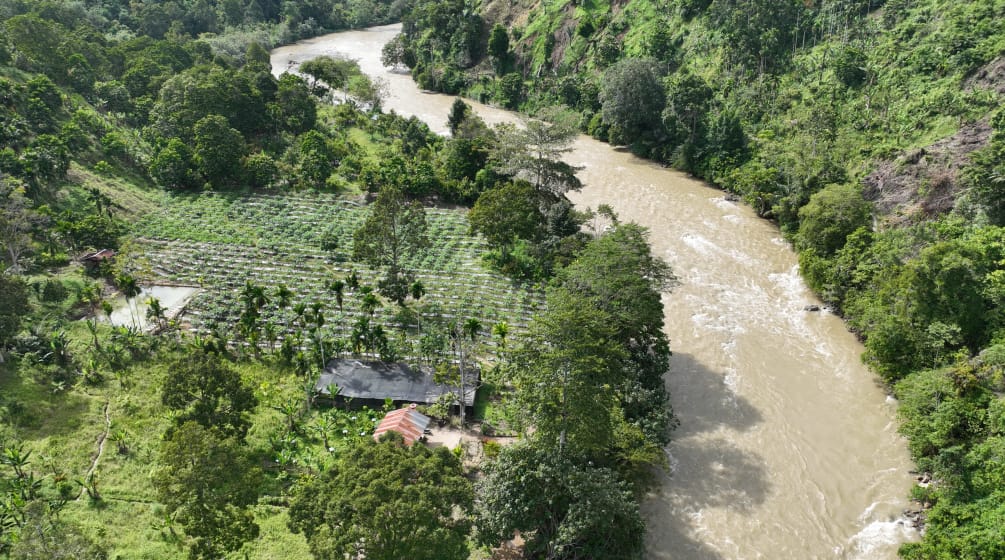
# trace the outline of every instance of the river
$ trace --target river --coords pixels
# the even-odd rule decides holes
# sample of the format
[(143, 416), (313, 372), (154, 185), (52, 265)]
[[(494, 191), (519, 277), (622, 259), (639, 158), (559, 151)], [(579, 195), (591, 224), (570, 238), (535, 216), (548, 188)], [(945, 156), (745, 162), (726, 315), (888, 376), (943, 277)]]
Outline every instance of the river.
[[(896, 431), (895, 402), (886, 395), (874, 375), (860, 363), (861, 346), (840, 319), (826, 312), (805, 312), (803, 306), (820, 303), (799, 278), (796, 256), (773, 225), (701, 182), (582, 135), (566, 160), (584, 168), (579, 174), (585, 188), (569, 197), (581, 208), (608, 202), (624, 221), (633, 221), (650, 228), (653, 251), (668, 261), (682, 282), (664, 297), (665, 326), (674, 354), (666, 381), (681, 425), (667, 451), (671, 466), (658, 489), (642, 503), (647, 522), (647, 557), (654, 559), (894, 559), (899, 544), (918, 537), (902, 517), (912, 481), (906, 444)], [(388, 71), (379, 61), (381, 47), (400, 31), (400, 24), (323, 36), (274, 50), (272, 56), (273, 72), (280, 73), (318, 55), (342, 55), (358, 60), (365, 73), (387, 80), (390, 92), (384, 108), (420, 118), (443, 134), (453, 96), (421, 92), (406, 73)], [(468, 101), (489, 124), (517, 121), (515, 114)]]

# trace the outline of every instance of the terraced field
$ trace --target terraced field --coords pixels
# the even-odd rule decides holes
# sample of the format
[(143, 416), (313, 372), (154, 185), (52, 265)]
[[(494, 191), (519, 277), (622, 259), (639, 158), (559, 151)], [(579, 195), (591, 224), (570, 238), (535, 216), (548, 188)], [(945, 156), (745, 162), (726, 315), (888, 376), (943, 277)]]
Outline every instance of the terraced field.
[[(239, 196), (206, 194), (174, 197), (167, 210), (150, 214), (135, 228), (137, 239), (130, 253), (129, 265), (145, 282), (188, 285), (203, 288), (190, 303), (182, 319), (196, 332), (222, 327), (224, 331), (236, 324), (242, 308), (238, 293), (247, 281), (266, 286), (270, 297), (281, 284), (295, 292), (291, 305), (280, 310), (274, 297), (268, 305), (264, 318), (283, 328), (296, 323), (295, 304), (322, 304), (326, 317), (326, 330), (335, 337), (363, 312), (358, 294), (346, 289), (341, 310), (327, 285), (356, 271), (361, 284), (375, 286), (380, 272), (351, 260), (352, 233), (367, 215), (368, 209), (360, 203), (327, 195), (269, 196)], [(409, 308), (418, 311), (418, 321), (387, 300), (375, 315), (375, 321), (389, 327), (410, 330), (431, 319), (478, 318), (487, 333), (495, 323), (506, 321), (515, 335), (522, 331), (544, 298), (540, 290), (515, 285), (507, 278), (484, 267), (479, 256), (487, 249), (483, 240), (467, 235), (466, 210), (426, 209), (431, 248), (404, 263), (424, 285), (427, 293), (417, 303), (409, 300)], [(337, 249), (322, 250), (322, 238), (337, 238)]]

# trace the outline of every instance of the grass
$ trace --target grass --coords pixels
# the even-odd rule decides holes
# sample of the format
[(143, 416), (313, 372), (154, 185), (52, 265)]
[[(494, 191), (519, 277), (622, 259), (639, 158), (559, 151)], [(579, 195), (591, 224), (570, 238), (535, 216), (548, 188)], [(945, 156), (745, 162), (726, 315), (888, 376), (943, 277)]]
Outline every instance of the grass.
[[(81, 385), (70, 391), (55, 393), (10, 370), (11, 362), (0, 369), (0, 391), (8, 402), (15, 398), (29, 410), (18, 427), (9, 428), (31, 453), (31, 468), (42, 480), (45, 494), (54, 495), (53, 483), (63, 480), (74, 484), (74, 499), (80, 489), (73, 481), (84, 478), (97, 452), (97, 441), (105, 429), (104, 411), (106, 402), (113, 432), (124, 432), (127, 453), (119, 453), (116, 441), (107, 440), (94, 474), (102, 500), (95, 502), (86, 496), (68, 501), (60, 517), (82, 528), (84, 532), (109, 548), (110, 558), (147, 559), (182, 558), (187, 554), (181, 541), (165, 524), (165, 513), (150, 482), (156, 463), (161, 435), (171, 423), (167, 410), (160, 403), (160, 389), (171, 353), (131, 366), (123, 377), (125, 383), (109, 378), (97, 386)], [(271, 455), (271, 443), (284, 428), (283, 419), (273, 406), (287, 394), (300, 394), (302, 380), (267, 362), (246, 362), (236, 366), (246, 381), (256, 387), (261, 402), (252, 416), (253, 427), (247, 442), (251, 452), (264, 458)], [(261, 503), (254, 510), (262, 531), (259, 538), (244, 547), (250, 559), (281, 558), (310, 559), (304, 536), (291, 534), (286, 527), (286, 508), (268, 504), (285, 501), (284, 492), (290, 481), (274, 468), (268, 470)], [(305, 449), (319, 446), (309, 439), (302, 444)], [(245, 558), (243, 551), (229, 557)]]

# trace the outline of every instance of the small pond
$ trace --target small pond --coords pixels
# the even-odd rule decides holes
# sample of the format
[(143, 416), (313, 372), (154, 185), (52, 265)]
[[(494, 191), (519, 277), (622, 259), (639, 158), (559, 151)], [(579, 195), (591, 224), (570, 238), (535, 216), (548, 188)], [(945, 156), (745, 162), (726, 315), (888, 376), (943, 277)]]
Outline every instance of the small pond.
[(135, 298), (128, 300), (122, 295), (112, 301), (113, 310), (110, 316), (106, 320), (117, 326), (130, 326), (141, 330), (146, 329), (148, 324), (146, 313), (149, 306), (147, 302), (152, 298), (159, 300), (168, 318), (172, 317), (197, 293), (199, 288), (179, 286), (163, 286), (155, 285), (142, 288), (140, 295)]

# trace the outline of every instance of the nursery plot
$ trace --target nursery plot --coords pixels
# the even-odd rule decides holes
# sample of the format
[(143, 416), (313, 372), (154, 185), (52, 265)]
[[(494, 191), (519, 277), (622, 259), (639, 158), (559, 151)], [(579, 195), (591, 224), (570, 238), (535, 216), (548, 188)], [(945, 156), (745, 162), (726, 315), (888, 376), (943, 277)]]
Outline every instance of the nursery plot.
[[(279, 196), (240, 196), (205, 194), (173, 197), (169, 211), (149, 215), (136, 228), (138, 250), (132, 252), (132, 265), (147, 281), (188, 285), (203, 288), (189, 304), (184, 319), (194, 331), (204, 331), (217, 328), (227, 331), (237, 323), (242, 307), (239, 295), (247, 280), (266, 287), (270, 299), (263, 316), (275, 326), (280, 337), (304, 320), (294, 312), (299, 302), (309, 307), (318, 302), (325, 313), (324, 333), (343, 337), (357, 318), (364, 315), (360, 294), (346, 287), (341, 308), (328, 284), (355, 271), (362, 285), (376, 286), (380, 271), (351, 261), (352, 233), (368, 215), (366, 205), (327, 195)], [(487, 336), (495, 322), (506, 321), (516, 336), (524, 329), (543, 299), (541, 292), (515, 285), (511, 280), (482, 266), (481, 255), (486, 249), (483, 239), (469, 236), (465, 210), (427, 209), (428, 233), (432, 247), (403, 263), (425, 287), (425, 294), (417, 303), (409, 299), (406, 310), (387, 300), (374, 313), (374, 320), (387, 328), (414, 331), (437, 320), (478, 318)], [(280, 284), (296, 293), (290, 305), (281, 309), (271, 296)], [(322, 250), (322, 239), (329, 240), (328, 250)]]

